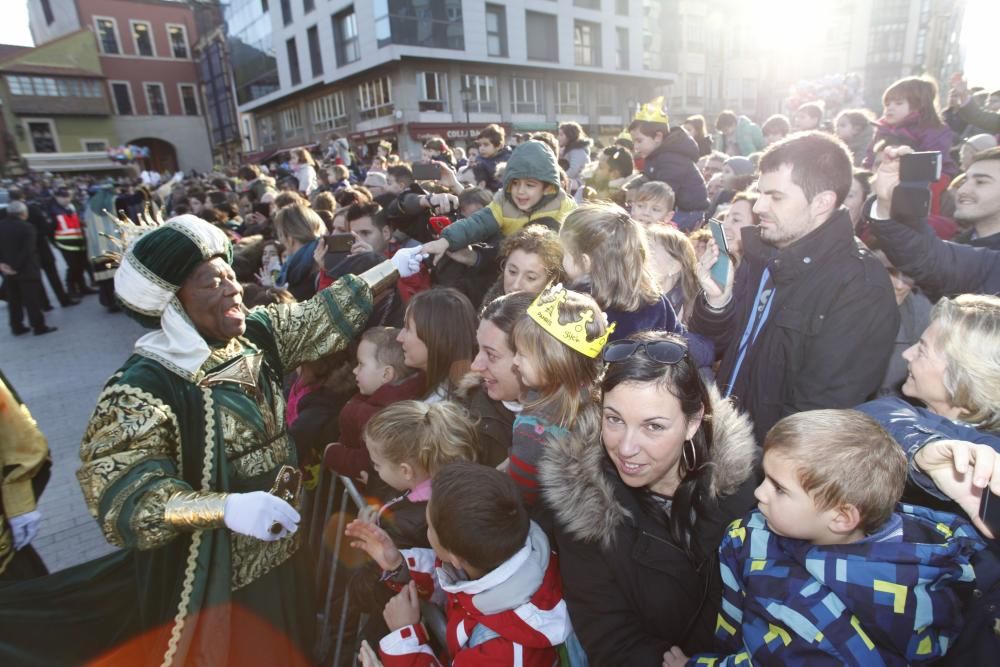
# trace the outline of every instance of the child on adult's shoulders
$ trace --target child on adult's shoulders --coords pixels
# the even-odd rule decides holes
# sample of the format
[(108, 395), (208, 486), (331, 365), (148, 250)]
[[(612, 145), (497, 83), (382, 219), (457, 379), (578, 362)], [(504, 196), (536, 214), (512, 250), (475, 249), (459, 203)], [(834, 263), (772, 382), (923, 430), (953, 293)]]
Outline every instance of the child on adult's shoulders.
[(719, 549), (724, 596), (715, 632), (720, 655), (701, 654), (688, 658), (675, 646), (664, 657), (664, 666), (693, 665), (903, 665), (941, 659), (962, 627), (961, 607), (956, 588), (975, 579), (969, 557), (984, 546), (973, 528), (961, 517), (916, 506), (898, 505), (906, 479), (906, 460), (901, 448), (875, 420), (855, 410), (814, 410), (785, 417), (774, 426), (765, 439), (763, 465), (765, 479), (755, 492), (760, 507), (744, 519), (731, 523)]

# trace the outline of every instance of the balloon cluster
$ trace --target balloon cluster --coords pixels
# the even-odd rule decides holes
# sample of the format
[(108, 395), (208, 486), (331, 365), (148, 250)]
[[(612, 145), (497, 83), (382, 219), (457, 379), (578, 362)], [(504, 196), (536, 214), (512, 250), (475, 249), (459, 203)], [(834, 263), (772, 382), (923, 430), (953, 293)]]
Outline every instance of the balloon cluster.
[(127, 145), (109, 148), (107, 152), (109, 158), (120, 163), (130, 163), (138, 159), (150, 158), (150, 151), (148, 147), (140, 146), (130, 144)]
[(862, 78), (860, 74), (852, 73), (849, 74), (834, 74), (811, 80), (800, 80), (790, 87), (789, 95), (784, 102), (784, 106), (788, 114), (792, 114), (802, 105), (811, 102), (818, 101), (822, 102), (828, 118), (844, 109), (864, 107)]

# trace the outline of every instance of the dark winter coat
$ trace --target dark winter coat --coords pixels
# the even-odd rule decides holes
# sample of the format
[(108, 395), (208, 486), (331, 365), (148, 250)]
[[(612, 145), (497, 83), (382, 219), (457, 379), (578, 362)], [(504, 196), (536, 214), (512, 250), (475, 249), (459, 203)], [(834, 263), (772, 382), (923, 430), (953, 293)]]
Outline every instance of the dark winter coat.
[(382, 409), (398, 401), (419, 399), (424, 393), (425, 375), (419, 371), (396, 383), (386, 383), (371, 395), (355, 394), (339, 412), (339, 418), (335, 412), (331, 417), (338, 419), (340, 447), (327, 447), (324, 457), (324, 465), (340, 474), (357, 479), (362, 471), (367, 471), (371, 461), (362, 436), (368, 420)]
[(749, 421), (712, 390), (714, 439), (709, 493), (715, 506), (696, 520), (693, 536), (704, 558), (693, 560), (671, 537), (662, 517), (641, 503), (621, 479), (600, 442), (584, 442), (574, 435), (550, 443), (542, 459), (539, 471), (545, 505), (555, 514), (554, 534), (559, 553), (564, 594), (576, 632), (593, 665), (661, 666), (665, 651), (678, 644), (688, 655), (710, 649), (721, 597), (717, 547), (728, 524), (752, 508), (757, 450)]
[(507, 162), (510, 158), (513, 152), (510, 147), (504, 146), (491, 157), (485, 157), (479, 156), (476, 160), (473, 167), (473, 172), (477, 183), (485, 183), (485, 188), (493, 193), (502, 187), (501, 179), (497, 177), (496, 173), (499, 165)]
[(714, 339), (717, 348), (725, 351), (717, 377), (724, 392), (729, 387), (743, 335), (752, 311), (758, 307), (756, 300), (764, 270), (769, 266), (775, 289), (768, 319), (752, 345), (748, 349), (738, 377), (730, 392), (754, 422), (757, 441), (761, 444), (767, 431), (782, 417), (806, 410), (826, 408), (851, 408), (875, 394), (886, 372), (898, 330), (900, 317), (889, 275), (879, 261), (855, 238), (847, 210), (839, 209), (831, 218), (801, 239), (780, 250), (762, 242), (758, 226), (742, 230), (744, 257), (735, 276), (734, 294), (728, 306), (718, 311), (709, 308), (702, 295), (696, 302), (689, 328)]
[(17, 274), (13, 276), (2, 276), (6, 279), (20, 282), (25, 281), (41, 281), (41, 265), (37, 250), (37, 233), (35, 227), (27, 221), (21, 220), (8, 214), (4, 219), (0, 220), (0, 261), (9, 265)]
[(695, 141), (683, 128), (676, 127), (671, 129), (659, 147), (646, 157), (643, 172), (648, 180), (664, 182), (671, 186), (675, 194), (675, 208), (681, 211), (702, 211), (710, 207), (705, 182), (696, 164), (700, 156), (698, 145)]
[(927, 217), (925, 213), (911, 217), (900, 215), (895, 219), (880, 220), (872, 218), (870, 227), (890, 262), (904, 274), (911, 277), (921, 289), (932, 298), (965, 293), (1000, 294), (1000, 234), (994, 234), (984, 238), (971, 241), (969, 245), (941, 240), (927, 223)]

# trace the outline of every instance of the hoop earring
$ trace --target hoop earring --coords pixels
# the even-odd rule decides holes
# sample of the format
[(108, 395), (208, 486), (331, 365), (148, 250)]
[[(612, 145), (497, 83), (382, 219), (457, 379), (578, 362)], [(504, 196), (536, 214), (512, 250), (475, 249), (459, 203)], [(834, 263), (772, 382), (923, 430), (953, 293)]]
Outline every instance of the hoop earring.
[[(693, 471), (697, 469), (697, 451), (692, 439), (689, 439), (684, 442), (682, 446), (682, 461), (685, 467), (689, 471)], [(689, 445), (690, 447), (690, 456), (689, 453)]]

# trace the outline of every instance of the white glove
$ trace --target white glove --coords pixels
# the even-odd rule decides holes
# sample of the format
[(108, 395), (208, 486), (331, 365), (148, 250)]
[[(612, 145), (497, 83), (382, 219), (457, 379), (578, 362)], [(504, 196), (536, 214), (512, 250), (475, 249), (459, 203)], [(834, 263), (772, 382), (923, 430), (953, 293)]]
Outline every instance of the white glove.
[[(294, 533), (297, 529), (300, 518), (299, 513), (287, 502), (264, 491), (258, 491), (250, 493), (230, 494), (226, 500), (224, 512), (224, 523), (232, 531), (264, 541), (275, 541)], [(280, 530), (276, 533), (271, 533), (271, 526), (278, 523)]]
[(393, 265), (403, 279), (414, 275), (420, 272), (421, 268), (421, 261), (429, 255), (421, 253), (421, 246), (416, 246), (411, 248), (402, 248), (395, 253), (391, 259)]
[(26, 513), (8, 518), (12, 533), (15, 550), (19, 550), (28, 545), (36, 536), (40, 527), (41, 514), (37, 509)]

